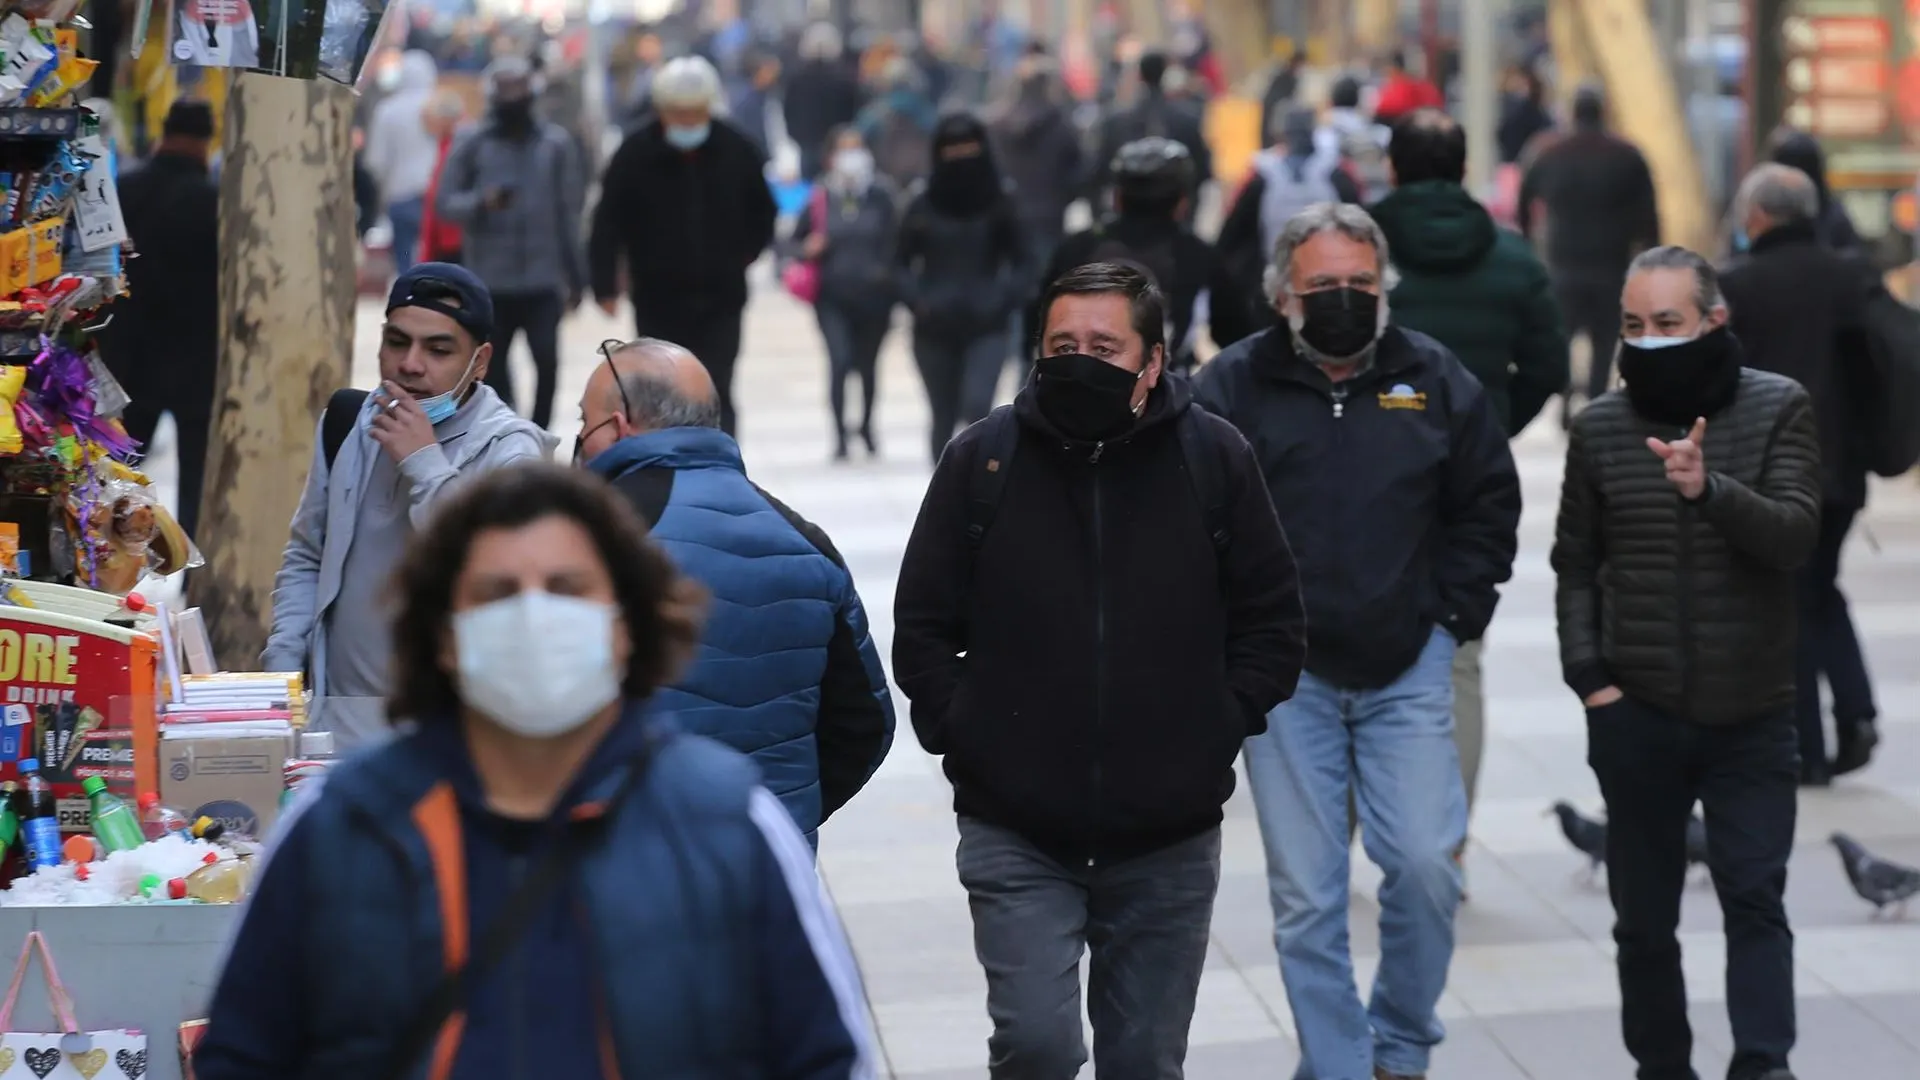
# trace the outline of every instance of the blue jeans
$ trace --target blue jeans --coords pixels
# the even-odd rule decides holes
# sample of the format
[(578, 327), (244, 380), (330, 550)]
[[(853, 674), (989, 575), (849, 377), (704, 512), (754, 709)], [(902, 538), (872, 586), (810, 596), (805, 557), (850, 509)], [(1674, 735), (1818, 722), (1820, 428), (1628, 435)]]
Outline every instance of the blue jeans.
[[(1294, 697), (1271, 712), (1269, 730), (1246, 742), (1246, 762), (1266, 851), (1278, 960), (1303, 1052), (1296, 1080), (1371, 1080), (1375, 1067), (1400, 1075), (1426, 1074), (1430, 1051), (1445, 1035), (1434, 1009), (1444, 988), (1454, 945), (1453, 920), (1463, 885), (1452, 855), (1466, 837), (1467, 808), (1453, 735), (1451, 665), (1457, 644), (1437, 626), (1416, 662), (1388, 686), (1372, 690), (1344, 690), (1304, 673)], [(1370, 1004), (1364, 1007), (1356, 989), (1348, 934), (1350, 870), (1349, 791), (1355, 796), (1365, 852), (1385, 873), (1379, 896), (1381, 957)]]
[(423, 197), (393, 201), (387, 208), (387, 215), (392, 234), (391, 254), (396, 274), (404, 273), (416, 263), (417, 250), (424, 218), (425, 202)]

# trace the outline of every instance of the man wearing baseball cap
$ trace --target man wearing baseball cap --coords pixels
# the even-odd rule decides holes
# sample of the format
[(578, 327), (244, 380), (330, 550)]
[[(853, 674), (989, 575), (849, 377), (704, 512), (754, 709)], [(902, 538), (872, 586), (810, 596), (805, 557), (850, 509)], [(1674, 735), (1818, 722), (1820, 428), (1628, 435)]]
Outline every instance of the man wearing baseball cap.
[(492, 297), (477, 277), (458, 265), (422, 262), (397, 278), (390, 292), (379, 350), (380, 386), (371, 392), (349, 388), (335, 393), (321, 419), (310, 470), (274, 586), (272, 630), (261, 661), (267, 671), (304, 671), (316, 697), (335, 699), (314, 709), (313, 726), (334, 730), (342, 748), (384, 733), (387, 724), (379, 703), (386, 693), (391, 655), (386, 595), (392, 570), (416, 527), (425, 521), (439, 497), (461, 478), (517, 462), (549, 458), (558, 440), (508, 407), (486, 383), (494, 321)]

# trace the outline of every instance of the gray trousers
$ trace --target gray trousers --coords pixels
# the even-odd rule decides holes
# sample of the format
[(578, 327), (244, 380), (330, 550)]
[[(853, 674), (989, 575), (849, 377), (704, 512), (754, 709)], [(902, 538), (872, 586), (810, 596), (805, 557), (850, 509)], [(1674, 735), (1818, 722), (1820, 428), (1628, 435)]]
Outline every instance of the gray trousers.
[(1079, 967), (1083, 953), (1090, 954), (1087, 1010), (1094, 1032), (1094, 1058), (1098, 1080), (1181, 1080), (1220, 872), (1221, 842), (1218, 828), (1177, 845), (1130, 860), (1091, 868), (1062, 866), (1011, 831), (962, 816), (957, 859), (959, 878), (969, 895), (976, 951), (988, 981), (990, 1077), (994, 1080), (1073, 1080), (1087, 1059), (1081, 1016)]

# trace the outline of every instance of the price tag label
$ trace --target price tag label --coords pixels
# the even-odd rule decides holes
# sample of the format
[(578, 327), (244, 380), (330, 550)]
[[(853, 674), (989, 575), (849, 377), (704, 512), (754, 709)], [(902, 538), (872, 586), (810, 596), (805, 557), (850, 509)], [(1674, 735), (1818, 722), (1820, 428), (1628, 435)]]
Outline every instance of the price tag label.
[(119, 199), (114, 175), (116, 162), (113, 152), (101, 136), (91, 135), (78, 140), (77, 149), (94, 163), (83, 175), (75, 207), (75, 222), (81, 249), (89, 254), (125, 243), (129, 239)]

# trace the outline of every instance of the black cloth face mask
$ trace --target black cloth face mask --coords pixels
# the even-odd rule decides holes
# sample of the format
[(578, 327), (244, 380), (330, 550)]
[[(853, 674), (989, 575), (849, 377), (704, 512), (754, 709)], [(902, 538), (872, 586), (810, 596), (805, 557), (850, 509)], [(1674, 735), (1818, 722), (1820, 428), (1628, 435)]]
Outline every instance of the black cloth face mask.
[(1713, 415), (1731, 403), (1736, 394), (1742, 360), (1729, 331), (1723, 326), (1686, 342), (1655, 349), (1636, 347), (1623, 338), (1619, 343), (1618, 368), (1626, 384), (1627, 395), (1637, 413), (1658, 423), (1685, 429), (1697, 419)]
[(1344, 361), (1359, 356), (1378, 339), (1380, 331), (1378, 322), (1380, 298), (1375, 294), (1347, 285), (1299, 295), (1302, 325), (1298, 335), (1311, 348), (1329, 360)]
[(1064, 435), (1080, 441), (1099, 442), (1118, 437), (1131, 429), (1136, 418), (1132, 400), (1133, 388), (1145, 372), (1130, 372), (1087, 354), (1053, 354), (1040, 357), (1035, 365), (1034, 384), (1036, 403), (1042, 415)]

